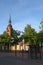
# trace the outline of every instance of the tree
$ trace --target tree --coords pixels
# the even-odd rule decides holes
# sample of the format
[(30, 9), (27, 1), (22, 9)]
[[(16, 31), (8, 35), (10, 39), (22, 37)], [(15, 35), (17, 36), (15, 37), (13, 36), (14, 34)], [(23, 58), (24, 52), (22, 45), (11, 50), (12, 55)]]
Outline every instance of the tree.
[(39, 29), (40, 28), (42, 31), (43, 29), (43, 19), (40, 23)]
[(8, 34), (4, 33), (0, 35), (0, 44), (5, 47), (6, 45), (9, 49), (9, 45), (11, 44), (11, 39)]
[(21, 33), (17, 30), (12, 29), (12, 30), (11, 34), (12, 32), (11, 37), (12, 37), (16, 39), (16, 37), (17, 39), (20, 34)]
[(43, 30), (39, 32), (38, 35), (38, 39), (42, 44), (43, 40)]
[(39, 26), (40, 29), (39, 34), (38, 32), (37, 37), (38, 43), (41, 43), (42, 46), (43, 40), (43, 19), (40, 23), (40, 28)]
[(27, 24), (24, 30), (23, 37), (24, 35), (25, 40), (30, 42), (31, 43), (36, 44), (37, 36), (35, 29), (31, 27), (32, 26)]

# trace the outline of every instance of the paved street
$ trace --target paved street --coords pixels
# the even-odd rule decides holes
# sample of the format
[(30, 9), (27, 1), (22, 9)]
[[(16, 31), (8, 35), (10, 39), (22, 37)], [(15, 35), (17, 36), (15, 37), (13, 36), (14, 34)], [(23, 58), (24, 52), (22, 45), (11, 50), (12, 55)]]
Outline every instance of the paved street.
[(43, 60), (39, 61), (41, 60), (37, 60), (31, 59), (30, 58), (27, 53), (21, 54), (23, 53), (17, 53), (15, 57), (15, 53), (10, 52), (12, 53), (4, 52), (0, 52), (0, 65), (43, 65)]

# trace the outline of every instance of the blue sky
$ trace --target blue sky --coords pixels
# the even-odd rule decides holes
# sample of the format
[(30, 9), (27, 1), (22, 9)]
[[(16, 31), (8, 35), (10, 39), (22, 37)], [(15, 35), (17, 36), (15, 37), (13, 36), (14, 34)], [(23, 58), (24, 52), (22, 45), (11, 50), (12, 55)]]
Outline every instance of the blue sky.
[(33, 28), (35, 28), (36, 31), (39, 31), (39, 28), (40, 22), (43, 18), (43, 0), (0, 0), (0, 34), (4, 32), (6, 30), (8, 23), (8, 21), (11, 14), (12, 25), (14, 29), (18, 30), (23, 31), (26, 25), (26, 24), (30, 24)]

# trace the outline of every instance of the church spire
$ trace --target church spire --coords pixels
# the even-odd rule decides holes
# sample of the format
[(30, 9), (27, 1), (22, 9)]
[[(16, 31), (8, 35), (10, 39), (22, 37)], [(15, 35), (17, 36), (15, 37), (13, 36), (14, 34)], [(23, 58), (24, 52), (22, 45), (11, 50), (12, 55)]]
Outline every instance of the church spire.
[(9, 24), (11, 24), (11, 15), (9, 19)]
[(10, 37), (12, 33), (12, 28), (11, 21), (11, 17), (10, 15), (9, 22), (9, 23), (7, 27), (6, 32)]

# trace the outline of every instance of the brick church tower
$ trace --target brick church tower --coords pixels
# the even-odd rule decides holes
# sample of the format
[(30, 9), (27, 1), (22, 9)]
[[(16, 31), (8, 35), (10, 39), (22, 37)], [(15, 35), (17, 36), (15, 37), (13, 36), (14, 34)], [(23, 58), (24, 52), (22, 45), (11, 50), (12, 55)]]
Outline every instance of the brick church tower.
[(11, 20), (11, 16), (9, 19), (9, 23), (7, 27), (6, 32), (10, 37), (11, 35), (12, 29)]

